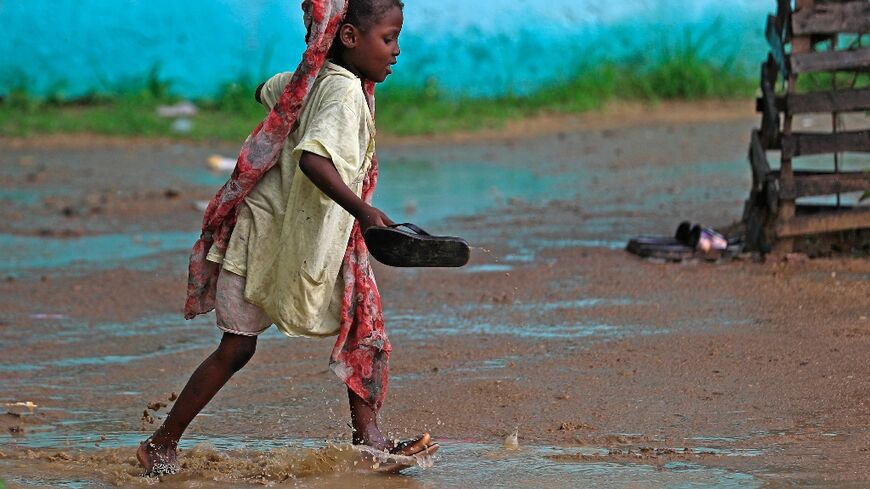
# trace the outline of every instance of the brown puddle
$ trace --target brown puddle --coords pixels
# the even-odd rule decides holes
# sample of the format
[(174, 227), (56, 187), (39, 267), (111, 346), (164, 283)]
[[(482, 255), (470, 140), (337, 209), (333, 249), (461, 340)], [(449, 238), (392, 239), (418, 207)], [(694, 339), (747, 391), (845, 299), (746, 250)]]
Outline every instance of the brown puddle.
[[(432, 467), (408, 469), (401, 475), (376, 474), (366, 469), (350, 446), (342, 444), (318, 446), (312, 441), (294, 441), (282, 446), (281, 442), (216, 439), (215, 443), (236, 448), (217, 448), (211, 441), (198, 441), (190, 449), (182, 449), (180, 459), (182, 470), (178, 475), (145, 478), (135, 459), (133, 446), (113, 446), (140, 438), (138, 433), (121, 433), (107, 436), (103, 442), (112, 448), (82, 449), (93, 441), (70, 435), (67, 448), (27, 448), (28, 441), (22, 439), (22, 446), (11, 445), (0, 454), (0, 468), (9, 487), (148, 487), (157, 483), (164, 488), (207, 488), (281, 486), (324, 488), (360, 487), (406, 488), (427, 487), (484, 487), (529, 488), (568, 487), (581, 483), (590, 488), (631, 487), (739, 488), (761, 486), (751, 475), (702, 466), (700, 462), (709, 457), (752, 455), (703, 449), (660, 449), (645, 448), (614, 450), (592, 447), (555, 447), (525, 446), (514, 448), (467, 441), (444, 440)], [(41, 445), (38, 434), (31, 440), (34, 445)], [(246, 444), (261, 449), (237, 448)]]

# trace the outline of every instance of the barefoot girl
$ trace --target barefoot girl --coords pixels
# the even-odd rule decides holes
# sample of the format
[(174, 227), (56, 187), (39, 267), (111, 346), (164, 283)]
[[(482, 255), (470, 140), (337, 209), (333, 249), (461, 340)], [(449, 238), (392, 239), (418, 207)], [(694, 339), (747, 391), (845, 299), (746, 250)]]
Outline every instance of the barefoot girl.
[(395, 444), (385, 438), (376, 421), (385, 396), (390, 345), (384, 329), (380, 298), (361, 233), (370, 227), (393, 224), (384, 213), (370, 205), (378, 173), (374, 149), (374, 85), (387, 77), (400, 52), (398, 40), (403, 21), (403, 3), (399, 0), (304, 0), (307, 50), (296, 72), (277, 74), (258, 88), (256, 97), (271, 112), (246, 140), (232, 176), (214, 198), (205, 213), (202, 236), (195, 244), (190, 263), (186, 319), (216, 309), (217, 327), (224, 333), (218, 347), (194, 372), (162, 425), (138, 449), (137, 458), (149, 473), (172, 473), (177, 470), (176, 447), (188, 424), (236, 372), (254, 355), (258, 335), (274, 324), (287, 336), (338, 336), (330, 360), (331, 369), (347, 384), (354, 443), (405, 455), (437, 449), (426, 434), (417, 439)]

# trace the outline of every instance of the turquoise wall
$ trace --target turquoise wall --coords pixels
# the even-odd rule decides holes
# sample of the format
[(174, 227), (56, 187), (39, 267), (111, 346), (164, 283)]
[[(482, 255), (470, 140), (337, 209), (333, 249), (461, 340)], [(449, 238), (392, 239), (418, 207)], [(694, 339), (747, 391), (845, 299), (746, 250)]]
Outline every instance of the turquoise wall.
[[(401, 40), (403, 53), (391, 83), (418, 84), (433, 79), (446, 88), (474, 95), (491, 95), (511, 91), (521, 93), (576, 73), (580, 65), (607, 58), (642, 64), (666, 47), (684, 42), (687, 31), (696, 37), (707, 33), (702, 54), (713, 59), (736, 58), (738, 68), (754, 71), (764, 55), (762, 31), (766, 13), (773, 10), (776, 2), (755, 0), (628, 0), (604, 2), (593, 0), (406, 0), (405, 25)], [(0, 94), (22, 84), (32, 93), (74, 96), (90, 91), (110, 91), (143, 79), (154, 66), (181, 96), (200, 97), (213, 95), (222, 85), (247, 77), (257, 81), (272, 73), (295, 68), (303, 49), (300, 0), (0, 0)]]

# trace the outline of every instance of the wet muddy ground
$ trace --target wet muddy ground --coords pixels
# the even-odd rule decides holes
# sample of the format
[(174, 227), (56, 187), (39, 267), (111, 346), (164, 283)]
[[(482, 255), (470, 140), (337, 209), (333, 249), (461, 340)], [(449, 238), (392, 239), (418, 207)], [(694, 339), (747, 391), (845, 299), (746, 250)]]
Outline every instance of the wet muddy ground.
[[(870, 416), (867, 353), (870, 346), (870, 261), (848, 257), (761, 263), (748, 254), (727, 262), (661, 263), (641, 260), (621, 250), (629, 236), (670, 233), (682, 219), (720, 227), (739, 220), (750, 183), (745, 147), (756, 117), (749, 114), (712, 121), (709, 115), (647, 124), (586, 125), (521, 137), (510, 134), (452, 140), (387, 141), (381, 144), (382, 178), (375, 202), (396, 220), (413, 220), (435, 233), (463, 235), (475, 246), (471, 265), (459, 270), (376, 269), (393, 345), (390, 391), (381, 424), (397, 437), (429, 430), (444, 446), (433, 469), (413, 469), (403, 476), (359, 476), (343, 458), (350, 433), (343, 387), (326, 368), (332, 340), (287, 339), (272, 331), (262, 337), (256, 355), (193, 423), (181, 449), (185, 473), (164, 479), (164, 487), (240, 487), (272, 483), (306, 487), (706, 487), (865, 486), (870, 478)], [(93, 139), (40, 142), (2, 141), (0, 168), (0, 402), (0, 477), (11, 487), (96, 487), (152, 485), (135, 465), (134, 448), (158, 423), (196, 365), (213, 349), (219, 336), (209, 315), (185, 323), (181, 318), (187, 255), (202, 215), (196, 203), (209, 198), (226, 176), (207, 171), (205, 160), (212, 153), (232, 155), (235, 146)], [(868, 168), (870, 160), (848, 155), (845, 167)], [(519, 448), (504, 447), (504, 439), (517, 429)]]

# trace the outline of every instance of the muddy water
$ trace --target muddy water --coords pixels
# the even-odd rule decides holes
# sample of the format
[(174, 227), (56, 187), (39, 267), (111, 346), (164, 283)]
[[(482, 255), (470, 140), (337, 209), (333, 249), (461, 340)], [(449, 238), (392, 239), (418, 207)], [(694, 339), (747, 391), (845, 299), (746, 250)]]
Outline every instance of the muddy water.
[[(349, 446), (340, 444), (322, 446), (322, 442), (293, 440), (220, 439), (191, 436), (182, 443), (184, 474), (162, 477), (160, 487), (258, 487), (275, 484), (311, 488), (375, 487), (394, 488), (457, 488), (473, 486), (515, 488), (540, 487), (576, 487), (581, 480), (583, 487), (598, 488), (642, 487), (647, 488), (673, 487), (730, 489), (760, 487), (760, 482), (748, 474), (706, 467), (700, 461), (709, 456), (756, 456), (750, 452), (732, 452), (705, 447), (667, 449), (681, 455), (662, 465), (642, 463), (639, 451), (636, 463), (607, 461), (608, 449), (595, 447), (569, 448), (534, 446), (510, 447), (463, 440), (444, 439), (435, 466), (409, 469), (400, 475), (373, 474), (363, 469)], [(0, 464), (7, 482), (12, 487), (146, 487), (156, 482), (157, 478), (143, 478), (131, 455), (139, 433), (110, 433), (97, 437), (33, 433), (26, 441), (2, 440), (12, 450)]]
[[(765, 275), (735, 267), (728, 293), (705, 265), (691, 264), (660, 268), (628, 258), (617, 252), (633, 234), (669, 234), (682, 219), (719, 225), (739, 219), (749, 183), (744, 142), (695, 148), (692, 130), (662, 128), (535, 139), (518, 144), (386, 149), (382, 154), (382, 183), (375, 201), (396, 220), (417, 222), (433, 232), (466, 236), (475, 246), (471, 264), (462, 270), (378, 270), (394, 349), (390, 405), (384, 423), (403, 437), (420, 428), (432, 431), (443, 447), (433, 468), (416, 468), (401, 477), (358, 474), (339, 449), (348, 441), (343, 393), (325, 363), (332, 340), (288, 341), (273, 330), (262, 336), (255, 359), (195, 422), (182, 444), (186, 473), (165, 479), (160, 487), (257, 487), (266, 484), (308, 487), (758, 487), (769, 472), (792, 477), (800, 462), (775, 460), (790, 443), (809, 453), (837, 438), (833, 429), (778, 430), (780, 424), (800, 425), (784, 414), (756, 415), (767, 395), (752, 398), (745, 384), (733, 393), (723, 383), (718, 351), (704, 334), (757, 331), (773, 319), (748, 307), (743, 281)], [(158, 146), (70, 151), (16, 150), (4, 153), (1, 179), (0, 266), (0, 398), (1, 402), (34, 401), (39, 405), (33, 413), (12, 407), (0, 419), (0, 477), (13, 487), (132, 487), (153, 485), (134, 464), (133, 448), (155, 425), (140, 419), (147, 404), (179, 389), (197, 363), (212, 350), (217, 338), (211, 315), (183, 323), (178, 317), (186, 256), (201, 215), (194, 202), (207, 198), (226, 176), (208, 172), (202, 165), (211, 148)], [(795, 282), (824, 289), (846, 285), (858, 294), (868, 281), (866, 268), (841, 269), (835, 279), (826, 267), (794, 272)], [(706, 128), (707, 139), (749, 134), (743, 125)], [(859, 314), (836, 333), (861, 339)], [(519, 425), (520, 450), (504, 449), (502, 439)], [(709, 364), (672, 358), (685, 352), (698, 352)], [(26, 178), (31, 165), (45, 167), (35, 183)], [(647, 368), (631, 363), (649, 345)], [(691, 380), (682, 367), (708, 376)], [(70, 230), (61, 238), (44, 230)], [(166, 410), (149, 412), (159, 422)], [(790, 348), (782, 357), (799, 358)], [(672, 338), (690, 345), (675, 348)], [(714, 401), (739, 404), (712, 407)]]
[[(25, 357), (0, 357), (0, 372), (7, 376), (7, 399), (16, 391), (39, 399), (41, 416), (24, 417), (23, 435), (0, 435), (0, 473), (11, 487), (97, 487), (150, 485), (132, 459), (133, 449), (143, 436), (143, 431), (117, 431), (136, 424), (127, 409), (116, 411), (104, 407), (139, 403), (149, 388), (137, 385), (134, 379), (100, 382), (103, 371), (164, 363), (183, 355), (198, 357), (214, 344), (212, 316), (199, 317), (180, 330), (176, 311), (119, 321), (104, 317), (86, 318), (63, 312), (33, 310), (3, 316), (3, 321), (16, 327), (0, 329), (4, 343), (15, 343), (31, 352)], [(186, 474), (166, 478), (160, 487), (256, 487), (266, 483), (287, 483), (300, 487), (462, 487), (473, 485), (508, 487), (569, 487), (581, 479), (587, 487), (752, 487), (758, 483), (749, 475), (703, 466), (703, 454), (688, 454), (660, 464), (608, 459), (606, 447), (565, 448), (532, 444), (513, 451), (480, 439), (445, 440), (434, 468), (410, 470), (402, 477), (359, 475), (339, 448), (323, 448), (323, 439), (279, 439), (212, 437), (193, 433), (182, 442)], [(542, 222), (498, 244), (502, 250), (494, 254), (482, 246), (476, 249), (473, 263), (459, 273), (470, 275), (507, 274), (541, 261), (540, 254), (554, 248), (623, 246), (623, 232), (648, 198), (661, 204), (674, 196), (668, 188), (652, 191), (649, 195), (612, 202), (608, 194), (619, 184), (579, 171), (562, 172), (555, 161), (532, 169), (473, 159), (446, 164), (400, 157), (382, 159), (382, 182), (376, 203), (397, 220), (411, 220), (436, 231), (460, 233), (483, 246), (505, 227), (504, 210), (514, 207), (531, 214), (552, 202), (580, 197), (596, 205), (596, 213), (574, 230), (575, 237), (551, 236), (552, 223)], [(407, 325), (393, 332), (394, 341), (427, 344), (441, 337), (508, 337), (523, 341), (577, 341), (586, 344), (630, 336), (665, 334), (669, 330), (631, 321), (604, 321), (593, 317), (598, 309), (644, 307), (631, 297), (567, 297), (562, 300), (496, 305), (476, 302), (407, 309), (398, 304), (386, 310), (389, 323)], [(86, 231), (81, 236), (61, 237), (0, 233), (0, 247), (7, 259), (0, 263), (0, 272), (21, 281), (35, 276), (76, 277), (121, 268), (140, 273), (184, 267), (184, 257), (197, 232), (147, 226), (134, 215), (107, 232), (98, 222), (77, 224)], [(152, 185), (158, 189), (183, 182), (211, 190), (226, 178), (197, 166), (177, 164)], [(525, 354), (513, 354), (457, 365), (455, 371), (476, 377), (498, 379), (513, 365), (533, 359)], [(0, 198), (22, 210), (38, 208), (48, 195), (76, 193), (50, 181), (28, 192), (5, 189)], [(739, 175), (734, 161), (698, 165), (704, 173)], [(392, 381), (399, 384), (424, 378), (417, 373), (396, 373)], [(286, 340), (272, 330), (261, 337), (261, 344), (280, 344)], [(38, 214), (33, 229), (52, 224), (51, 217), (40, 223)], [(652, 172), (644, 169), (635, 178), (651, 180)], [(490, 220), (484, 227), (474, 224), (475, 215)], [(66, 204), (74, 206), (80, 201), (73, 195)], [(113, 160), (109, 154), (101, 154), (98, 160)], [(139, 196), (148, 190), (133, 186)], [(150, 152), (145, 159), (160, 159)]]
[(0, 265), (0, 273), (39, 269), (88, 270), (114, 268), (120, 266), (136, 265), (150, 257), (160, 255), (168, 251), (176, 251), (189, 248), (198, 235), (192, 232), (165, 232), (161, 233), (137, 233), (102, 235), (64, 239), (9, 235), (0, 235), (0, 249), (11, 251)]

